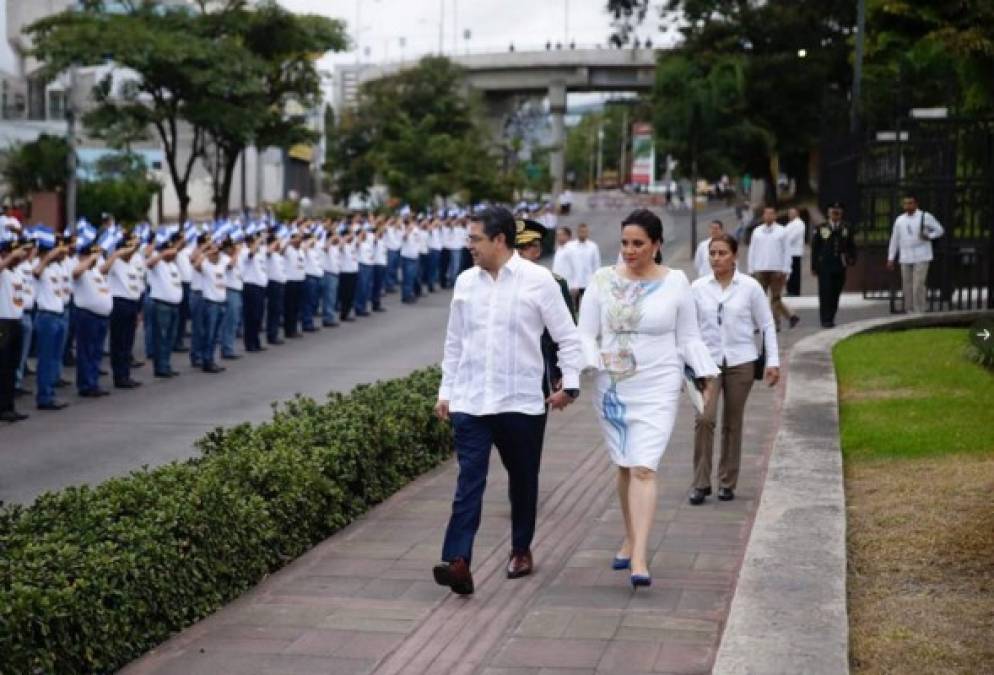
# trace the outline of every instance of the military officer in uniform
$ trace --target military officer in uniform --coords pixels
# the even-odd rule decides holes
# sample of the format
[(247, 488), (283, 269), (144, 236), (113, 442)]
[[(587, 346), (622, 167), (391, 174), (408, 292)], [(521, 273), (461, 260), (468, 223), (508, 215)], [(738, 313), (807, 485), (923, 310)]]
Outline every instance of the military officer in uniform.
[(828, 221), (818, 227), (812, 238), (812, 273), (818, 277), (820, 318), (822, 327), (827, 328), (834, 327), (840, 296), (845, 283), (846, 268), (855, 263), (856, 251), (852, 226), (842, 220), (843, 206), (837, 202), (828, 207)]
[[(538, 264), (542, 254), (542, 243), (547, 229), (537, 221), (529, 220), (516, 220), (517, 232), (515, 242), (515, 247), (521, 257)], [(546, 329), (541, 338), (541, 348), (545, 365), (545, 374), (543, 380), (543, 392), (547, 398), (557, 389), (562, 376), (558, 366), (557, 351), (557, 346)], [(560, 288), (565, 304), (576, 322), (576, 314), (567, 282), (563, 277), (553, 273), (555, 279)]]

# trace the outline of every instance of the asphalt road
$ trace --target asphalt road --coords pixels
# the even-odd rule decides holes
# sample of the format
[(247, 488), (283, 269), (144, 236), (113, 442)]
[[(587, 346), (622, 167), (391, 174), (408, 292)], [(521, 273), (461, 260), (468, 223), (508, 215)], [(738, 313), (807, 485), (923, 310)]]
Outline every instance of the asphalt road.
[[(174, 354), (173, 362), (183, 375), (169, 380), (154, 380), (149, 364), (134, 375), (146, 384), (135, 391), (115, 391), (103, 399), (78, 399), (71, 387), (58, 392), (71, 406), (60, 412), (35, 412), (32, 398), (21, 398), (18, 405), (32, 417), (15, 425), (0, 425), (0, 500), (9, 503), (27, 503), (43, 492), (85, 483), (94, 484), (145, 466), (155, 466), (196, 455), (194, 442), (214, 427), (270, 418), (272, 402), (288, 400), (298, 393), (322, 399), (329, 391), (347, 391), (357, 384), (397, 377), (440, 361), (450, 293), (438, 292), (411, 306), (400, 305), (397, 295), (387, 296), (387, 313), (317, 333), (233, 362), (223, 362), (229, 370), (216, 376), (189, 369), (187, 354)], [(618, 254), (618, 223), (636, 205), (633, 199), (617, 199), (591, 209), (586, 195), (577, 195), (573, 214), (560, 220), (562, 224), (590, 223), (593, 240), (600, 242), (605, 265)], [(664, 215), (665, 258), (678, 265), (687, 263), (690, 220), (685, 215)], [(66, 369), (65, 379), (74, 379), (74, 369)], [(700, 216), (702, 230), (709, 213)], [(34, 389), (34, 377), (27, 378), (28, 386)]]

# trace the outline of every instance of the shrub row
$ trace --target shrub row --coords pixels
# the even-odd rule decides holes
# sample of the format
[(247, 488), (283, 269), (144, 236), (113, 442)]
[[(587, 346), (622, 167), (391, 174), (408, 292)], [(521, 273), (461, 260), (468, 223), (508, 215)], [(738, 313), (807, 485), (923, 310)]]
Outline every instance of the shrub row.
[(451, 432), (431, 415), (440, 376), (436, 368), (391, 381), (357, 387), (348, 395), (331, 394), (324, 404), (301, 396), (275, 410), (272, 422), (215, 430), (199, 441), (200, 457), (111, 480), (95, 488), (81, 487), (44, 495), (29, 507), (9, 506), (0, 511), (0, 673), (101, 673), (115, 670), (188, 625), (209, 614), (451, 454)]

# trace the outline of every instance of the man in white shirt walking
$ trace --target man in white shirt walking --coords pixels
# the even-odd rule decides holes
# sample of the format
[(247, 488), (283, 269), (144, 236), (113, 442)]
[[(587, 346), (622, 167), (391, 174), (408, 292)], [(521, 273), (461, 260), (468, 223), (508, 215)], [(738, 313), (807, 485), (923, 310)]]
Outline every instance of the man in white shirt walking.
[[(556, 282), (548, 271), (524, 259), (515, 252), (516, 223), (511, 212), (499, 207), (486, 209), (471, 220), (469, 228), (470, 250), (475, 266), (458, 277), (453, 294), (442, 363), (443, 375), (435, 411), (440, 420), (451, 419), (460, 472), (442, 553), (443, 563), (433, 569), (436, 582), (466, 596), (474, 591), (470, 570), (473, 542), (479, 526), (491, 446), (496, 445), (509, 475), (512, 510), (512, 550), (506, 573), (509, 579), (529, 575), (533, 566), (530, 548), (535, 529), (539, 470), (546, 406), (562, 410), (579, 395), (579, 374), (583, 364), (579, 335)], [(540, 338), (545, 329), (557, 344), (563, 386), (546, 399), (542, 390), (544, 364)]]
[[(553, 273), (565, 279), (571, 291), (575, 288), (576, 264), (573, 250), (570, 246), (572, 238), (572, 232), (568, 227), (563, 226), (555, 230), (556, 234), (556, 247), (554, 255), (552, 269)], [(575, 301), (574, 296), (574, 306), (578, 306)]]
[(944, 235), (944, 229), (932, 214), (919, 209), (917, 198), (913, 195), (908, 195), (903, 200), (904, 212), (895, 219), (889, 246), (887, 269), (892, 271), (898, 258), (901, 266), (902, 284), (905, 311), (924, 313), (927, 308), (927, 290), (926, 283), (928, 271), (933, 255), (932, 241)]
[(709, 233), (708, 238), (700, 242), (695, 253), (694, 260), (694, 267), (698, 278), (706, 277), (710, 277), (712, 273), (709, 256), (709, 246), (712, 240), (722, 235), (724, 231), (724, 226), (721, 220), (713, 220), (709, 225)]
[(594, 274), (601, 266), (601, 254), (598, 245), (589, 238), (589, 227), (585, 222), (578, 225), (577, 238), (571, 245), (573, 249), (573, 257), (575, 265), (575, 278), (573, 279), (575, 295), (573, 304), (578, 307), (585, 291)]
[(796, 297), (801, 295), (801, 265), (804, 252), (804, 246), (806, 230), (806, 224), (798, 209), (793, 207), (787, 210), (789, 221), (785, 227), (785, 233), (788, 251), (791, 257), (791, 268), (787, 282), (787, 295)]
[(791, 268), (791, 261), (787, 244), (785, 228), (776, 222), (776, 210), (772, 207), (766, 207), (763, 212), (762, 223), (753, 232), (748, 253), (748, 270), (770, 296), (771, 307), (779, 330), (780, 318), (787, 318), (792, 329), (800, 321), (782, 301), (782, 294), (785, 282)]

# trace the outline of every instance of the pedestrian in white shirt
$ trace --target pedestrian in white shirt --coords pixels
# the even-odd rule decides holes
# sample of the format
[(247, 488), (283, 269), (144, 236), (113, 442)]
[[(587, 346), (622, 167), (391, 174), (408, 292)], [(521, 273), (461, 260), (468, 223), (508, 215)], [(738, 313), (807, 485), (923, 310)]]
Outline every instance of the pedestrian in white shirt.
[(601, 267), (601, 255), (599, 247), (595, 242), (589, 239), (589, 226), (585, 223), (581, 223), (577, 230), (577, 239), (570, 244), (573, 248), (573, 256), (575, 276), (573, 280), (575, 287), (575, 306), (579, 306), (580, 301), (595, 272)]
[[(329, 232), (322, 247), (323, 251), (322, 263), (324, 274), (322, 285), (322, 299), (321, 306), (322, 326), (327, 327), (334, 327), (338, 325), (337, 310), (339, 280), (341, 261), (340, 240), (336, 234)], [(389, 273), (389, 258), (390, 252), (388, 247), (388, 275)]]
[(65, 274), (62, 264), (69, 252), (69, 245), (65, 242), (58, 243), (53, 232), (48, 227), (40, 226), (33, 229), (39, 252), (39, 257), (33, 271), (36, 282), (36, 304), (35, 337), (37, 353), (37, 370), (36, 407), (40, 410), (61, 410), (69, 404), (55, 400), (55, 387), (59, 380), (67, 323), (65, 319), (66, 304), (69, 296), (63, 279)]
[(28, 247), (22, 246), (17, 240), (17, 233), (12, 230), (0, 231), (0, 421), (12, 423), (24, 420), (29, 416), (17, 411), (15, 407), (15, 397), (17, 370), (22, 350), (22, 318), (24, 311), (24, 282), (18, 267), (31, 255)]
[(787, 282), (786, 289), (786, 295), (796, 297), (801, 295), (801, 277), (802, 263), (807, 225), (805, 218), (803, 218), (800, 210), (792, 207), (788, 211), (788, 222), (785, 227), (788, 251), (791, 257), (791, 268)]
[(264, 232), (260, 232), (257, 225), (252, 224), (247, 231), (243, 272), (243, 340), (246, 352), (253, 353), (265, 350), (261, 343), (261, 336), (265, 308), (266, 288), (268, 284), (267, 261), (268, 252)]
[[(579, 374), (584, 362), (578, 333), (557, 283), (549, 272), (515, 253), (516, 222), (510, 211), (500, 207), (485, 209), (471, 220), (469, 228), (470, 249), (475, 266), (459, 276), (453, 294), (442, 362), (443, 374), (435, 412), (442, 421), (451, 419), (460, 470), (456, 492), (442, 550), (442, 563), (433, 569), (436, 582), (466, 596), (474, 591), (470, 569), (474, 539), (479, 526), (491, 446), (496, 445), (509, 474), (512, 523), (512, 550), (506, 570), (507, 578), (518, 578), (532, 572), (531, 542), (534, 534), (538, 492), (538, 475), (546, 408), (563, 409), (579, 395)], [(543, 358), (540, 339), (545, 328), (558, 346), (558, 358), (563, 377), (562, 387), (546, 399), (542, 392)]]
[(131, 363), (138, 317), (141, 309), (141, 298), (143, 287), (135, 261), (142, 257), (139, 251), (140, 243), (136, 237), (126, 242), (120, 242), (107, 258), (108, 274), (113, 306), (110, 319), (110, 353), (113, 379), (115, 388), (130, 389), (138, 387), (142, 384), (131, 377)]
[(234, 263), (228, 256), (222, 253), (221, 248), (227, 241), (216, 234), (214, 239), (204, 252), (191, 258), (194, 267), (202, 276), (204, 335), (200, 345), (200, 353), (196, 355), (196, 363), (204, 372), (214, 374), (222, 372), (226, 369), (217, 364), (216, 355), (220, 342), (222, 328), (227, 308), (227, 271)]
[(349, 233), (344, 236), (341, 245), (341, 259), (339, 286), (338, 301), (340, 312), (340, 320), (344, 322), (351, 322), (356, 320), (351, 314), (354, 308), (359, 272), (358, 245), (353, 234)]
[(220, 332), (221, 355), (224, 360), (235, 360), (241, 358), (235, 351), (235, 347), (239, 326), (242, 322), (244, 299), (244, 272), (247, 259), (247, 253), (240, 240), (244, 237), (240, 231), (236, 231), (238, 241), (229, 238), (223, 243), (222, 253), (229, 261), (229, 265), (225, 271), (226, 301), (225, 313)]
[(748, 253), (748, 270), (770, 296), (771, 307), (779, 330), (779, 322), (781, 318), (788, 319), (791, 328), (795, 327), (799, 321), (799, 317), (792, 313), (782, 300), (782, 295), (786, 279), (791, 269), (790, 253), (788, 248), (785, 228), (776, 222), (776, 210), (772, 207), (766, 207), (763, 212), (761, 225), (757, 226), (753, 232)]
[(102, 258), (94, 233), (92, 237), (80, 237), (78, 245), (78, 263), (72, 273), (74, 293), (75, 310), (77, 390), (81, 397), (99, 397), (107, 395), (108, 391), (100, 387), (99, 380), (104, 347), (107, 337), (113, 305), (113, 300), (105, 273), (110, 268)]
[(924, 314), (928, 303), (926, 286), (928, 270), (933, 257), (933, 241), (944, 234), (944, 228), (931, 213), (920, 209), (915, 195), (908, 195), (903, 200), (904, 212), (895, 219), (889, 245), (887, 269), (893, 271), (896, 259), (901, 264), (902, 288), (905, 310)]
[(285, 261), (286, 279), (284, 301), (283, 325), (285, 338), (294, 339), (302, 337), (300, 331), (302, 314), (301, 310), (306, 282), (306, 271), (304, 253), (301, 249), (303, 240), (302, 233), (295, 229), (291, 234), (290, 239), (283, 252)]
[[(713, 272), (695, 281), (692, 285), (702, 337), (721, 373), (708, 385), (714, 388), (705, 399), (705, 408), (695, 419), (694, 482), (689, 498), (690, 505), (700, 505), (712, 492), (712, 469), (714, 438), (719, 396), (723, 397), (721, 447), (718, 471), (718, 500), (733, 500), (740, 468), (743, 421), (746, 402), (755, 378), (756, 364), (759, 358), (767, 384), (773, 387), (779, 379), (779, 359), (775, 325), (764, 290), (756, 280), (736, 270), (738, 243), (732, 236), (723, 233), (709, 241), (709, 262)], [(764, 357), (757, 353), (754, 335), (756, 329), (760, 330)]]
[(724, 234), (724, 226), (721, 220), (712, 220), (709, 225), (709, 233), (707, 238), (698, 245), (694, 258), (694, 267), (696, 272), (697, 278), (707, 277), (712, 274), (709, 255), (709, 246), (712, 241)]
[[(553, 273), (565, 279), (572, 295), (576, 285), (575, 279), (577, 275), (575, 257), (571, 247), (572, 233), (569, 227), (563, 226), (556, 230), (556, 247), (554, 255), (552, 269)], [(577, 306), (574, 296), (574, 306)]]
[(33, 271), (36, 251), (33, 240), (29, 238), (22, 238), (18, 243), (19, 248), (24, 249), (22, 261), (16, 268), (21, 277), (21, 294), (23, 301), (23, 314), (21, 318), (22, 331), (21, 336), (21, 354), (17, 369), (15, 381), (15, 392), (17, 396), (28, 395), (33, 393), (24, 386), (24, 378), (27, 368), (27, 362), (31, 351), (34, 326), (35, 282)]
[(160, 378), (170, 378), (179, 374), (171, 368), (171, 359), (178, 323), (179, 309), (182, 299), (182, 283), (178, 267), (175, 262), (182, 237), (178, 232), (172, 235), (163, 232), (156, 235), (154, 244), (155, 250), (147, 259), (149, 294), (155, 315), (154, 322), (153, 344), (154, 376)]
[(284, 340), (280, 338), (280, 330), (285, 310), (286, 260), (283, 254), (285, 246), (278, 233), (269, 235), (267, 257), (267, 276), (265, 316), (266, 337), (268, 345), (284, 345)]

